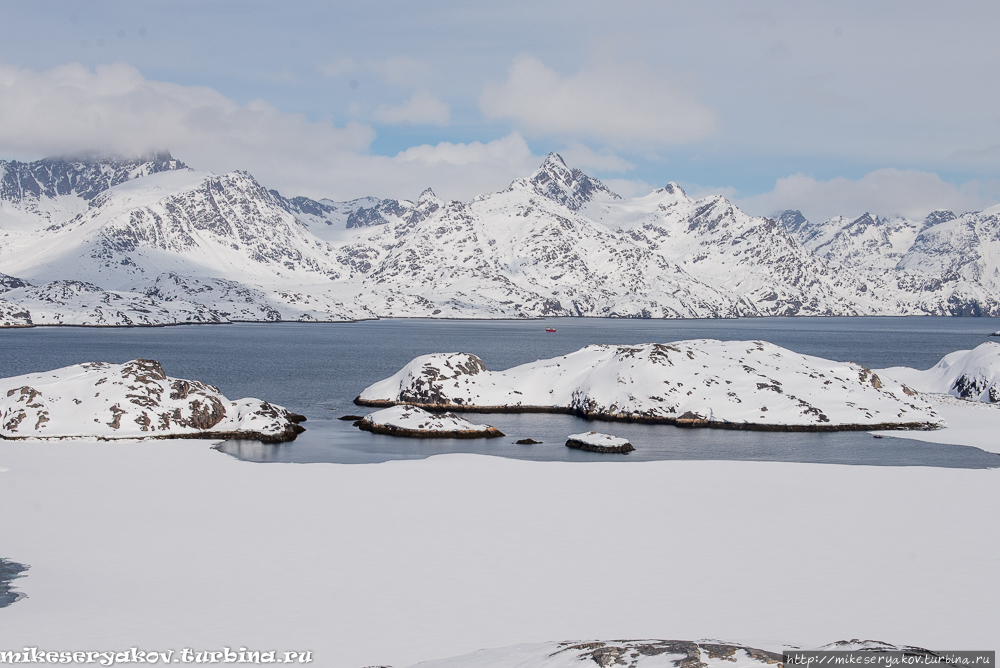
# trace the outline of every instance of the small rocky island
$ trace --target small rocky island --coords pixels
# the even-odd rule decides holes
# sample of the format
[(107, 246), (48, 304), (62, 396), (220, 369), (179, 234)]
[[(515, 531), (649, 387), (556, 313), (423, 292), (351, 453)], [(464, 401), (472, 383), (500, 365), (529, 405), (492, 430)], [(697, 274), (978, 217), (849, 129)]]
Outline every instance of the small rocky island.
[(603, 453), (626, 454), (636, 449), (627, 439), (593, 431), (584, 433), (570, 435), (565, 445), (568, 447), (587, 451)]
[(51, 371), (0, 379), (0, 439), (54, 439), (97, 438), (103, 440), (149, 438), (253, 439), (268, 442), (290, 441), (305, 429), (298, 424), (306, 418), (260, 399), (248, 398), (230, 401), (215, 387), (201, 382), (168, 377), (157, 361), (137, 359), (121, 364), (94, 362), (75, 365)]
[(440, 353), (417, 357), (391, 377), (367, 387), (355, 400), (355, 404), (378, 407), (405, 404), (432, 410), (491, 412), (539, 412), (570, 413), (585, 418), (671, 424), (680, 426), (785, 431), (815, 431), (893, 429), (933, 429), (944, 425), (932, 406), (911, 389), (853, 362), (839, 362), (801, 354), (764, 341), (724, 341), (701, 339), (662, 344), (616, 345), (591, 345), (564, 356), (529, 363), (503, 371), (491, 372), (480, 358), (468, 353)]
[(1000, 342), (986, 342), (971, 350), (955, 351), (943, 357), (934, 367), (923, 371), (905, 367), (896, 367), (879, 370), (880, 375), (895, 379), (918, 391), (951, 395), (968, 400), (995, 404), (1000, 403)]
[(486, 438), (501, 437), (505, 435), (493, 426), (474, 424), (452, 413), (432, 413), (413, 406), (395, 406), (369, 414), (355, 423), (362, 430), (385, 435), (418, 438)]

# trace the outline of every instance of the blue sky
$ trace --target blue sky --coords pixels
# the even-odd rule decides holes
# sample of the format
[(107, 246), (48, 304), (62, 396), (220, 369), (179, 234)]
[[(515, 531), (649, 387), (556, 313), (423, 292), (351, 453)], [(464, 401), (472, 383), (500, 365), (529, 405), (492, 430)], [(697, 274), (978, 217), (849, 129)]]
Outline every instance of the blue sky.
[(630, 196), (675, 180), (697, 195), (721, 191), (755, 214), (798, 207), (814, 218), (865, 212), (920, 216), (935, 208), (978, 209), (997, 203), (1000, 191), (1000, 42), (994, 37), (1000, 9), (996, 2), (620, 2), (512, 2), (508, 3), (410, 2), (351, 3), (224, 1), (121, 2), (96, 0), (16, 2), (0, 0), (0, 157), (25, 159), (87, 151), (131, 152), (166, 148), (196, 168), (216, 170), (245, 169), (285, 193), (344, 199), (366, 195), (413, 197), (429, 185), (444, 197), (465, 199), (529, 173), (550, 150)]

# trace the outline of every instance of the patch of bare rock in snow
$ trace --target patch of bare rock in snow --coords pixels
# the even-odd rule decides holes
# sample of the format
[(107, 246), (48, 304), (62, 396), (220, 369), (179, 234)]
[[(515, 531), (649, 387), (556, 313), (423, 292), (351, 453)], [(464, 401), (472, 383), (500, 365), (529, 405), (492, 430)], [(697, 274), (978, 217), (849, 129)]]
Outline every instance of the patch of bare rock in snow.
[[(596, 667), (603, 668), (734, 668), (780, 666), (783, 661), (783, 653), (719, 640), (700, 640), (696, 641), (644, 639), (640, 640), (600, 640), (534, 643), (484, 650), (446, 659), (422, 662), (411, 668), (575, 668)], [(884, 641), (856, 640), (834, 642), (819, 650), (877, 652), (905, 652), (912, 655), (934, 656), (933, 652), (922, 648), (892, 645)]]
[(427, 408), (492, 412), (563, 412), (593, 419), (621, 420), (721, 428), (775, 430), (928, 429), (944, 426), (933, 407), (900, 382), (883, 378), (861, 365), (803, 355), (764, 341), (724, 341), (701, 339), (662, 344), (618, 345), (591, 345), (564, 356), (529, 363), (503, 371), (489, 372), (481, 359), (469, 353), (440, 353), (417, 357), (391, 377), (367, 387), (355, 400), (358, 405), (377, 406), (408, 404)]
[(0, 439), (61, 439), (89, 437), (105, 440), (143, 438), (240, 438), (276, 442), (292, 440), (304, 429), (298, 424), (304, 417), (262, 400), (249, 398), (230, 401), (216, 388), (201, 382), (168, 377), (157, 361), (138, 359), (122, 364), (96, 362), (80, 364), (50, 371), (0, 379)]
[(419, 438), (484, 438), (501, 437), (505, 435), (494, 427), (488, 425), (474, 424), (452, 413), (442, 413), (434, 414), (417, 407), (401, 405), (381, 410), (368, 415), (355, 423), (363, 430), (386, 435)]

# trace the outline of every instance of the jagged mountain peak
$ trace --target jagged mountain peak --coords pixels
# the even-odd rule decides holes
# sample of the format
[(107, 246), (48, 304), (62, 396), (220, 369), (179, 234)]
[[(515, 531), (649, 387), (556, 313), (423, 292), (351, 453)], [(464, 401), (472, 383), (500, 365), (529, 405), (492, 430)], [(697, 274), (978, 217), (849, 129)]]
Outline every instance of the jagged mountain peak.
[[(554, 152), (549, 154), (538, 169), (527, 180), (519, 182), (529, 187), (536, 193), (555, 201), (574, 211), (579, 211), (582, 206), (598, 197), (616, 200), (621, 198), (600, 181), (585, 174), (579, 169), (570, 169), (561, 156)], [(516, 181), (512, 188), (520, 183)]]
[(23, 200), (36, 201), (42, 198), (52, 199), (63, 195), (74, 195), (88, 201), (110, 188), (125, 182), (165, 171), (190, 170), (187, 165), (171, 156), (169, 152), (157, 153), (127, 157), (93, 154), (89, 155), (47, 158), (31, 162), (9, 161), (0, 161), (0, 199), (20, 204)]
[(418, 198), (417, 202), (420, 203), (431, 200), (440, 201), (437, 197), (432, 188), (428, 187), (422, 192)]
[(687, 194), (681, 186), (674, 182), (669, 182), (663, 187), (655, 190), (654, 192), (687, 197)]
[(925, 227), (929, 227), (935, 225), (957, 219), (956, 214), (949, 210), (935, 210), (926, 216), (923, 222)]
[(810, 224), (801, 211), (793, 209), (788, 209), (777, 213), (774, 216), (775, 221), (787, 231), (794, 234), (806, 227)]
[(872, 224), (876, 225), (884, 221), (878, 217), (878, 216), (869, 212), (865, 212), (860, 216), (856, 218), (852, 221), (852, 225), (867, 225)]

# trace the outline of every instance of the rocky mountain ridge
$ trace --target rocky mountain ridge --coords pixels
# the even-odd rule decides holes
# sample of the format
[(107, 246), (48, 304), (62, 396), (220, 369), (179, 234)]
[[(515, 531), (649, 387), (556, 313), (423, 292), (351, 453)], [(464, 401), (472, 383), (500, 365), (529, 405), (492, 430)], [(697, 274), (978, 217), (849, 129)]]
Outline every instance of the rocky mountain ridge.
[[(220, 175), (195, 171), (165, 154), (130, 160), (0, 162), (0, 273), (0, 320), (8, 326), (58, 323), (116, 325), (279, 320), (336, 321), (388, 317), (496, 318), (554, 316), (643, 317), (740, 317), (770, 315), (881, 315), (924, 314), (1000, 315), (1000, 210), (958, 215), (938, 211), (922, 223), (869, 216), (813, 224), (794, 211), (772, 218), (750, 216), (720, 195), (694, 200), (673, 182), (643, 197), (624, 199), (552, 153), (532, 175), (467, 202), (444, 202), (428, 188), (416, 201), (366, 198), (343, 202), (283, 196), (240, 171)], [(70, 284), (77, 298), (64, 299)]]

